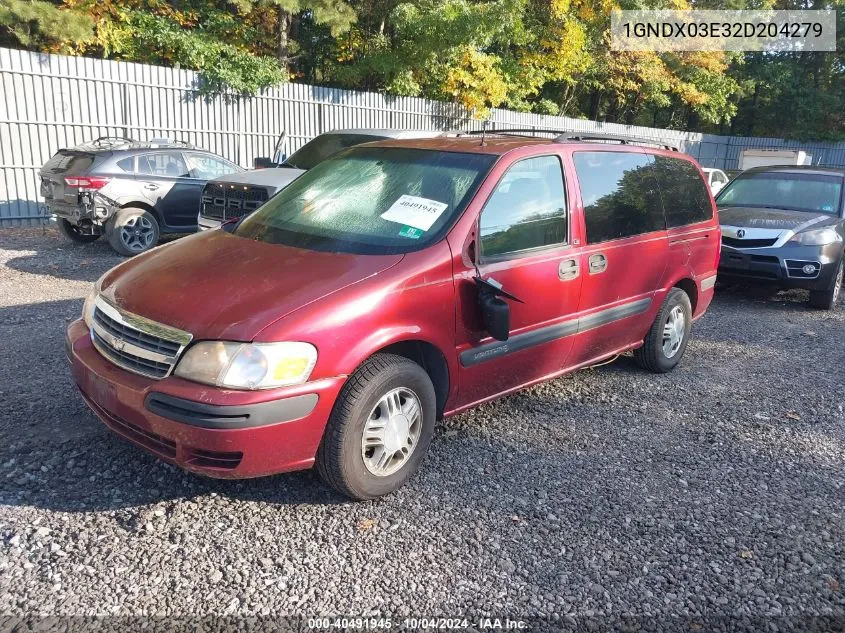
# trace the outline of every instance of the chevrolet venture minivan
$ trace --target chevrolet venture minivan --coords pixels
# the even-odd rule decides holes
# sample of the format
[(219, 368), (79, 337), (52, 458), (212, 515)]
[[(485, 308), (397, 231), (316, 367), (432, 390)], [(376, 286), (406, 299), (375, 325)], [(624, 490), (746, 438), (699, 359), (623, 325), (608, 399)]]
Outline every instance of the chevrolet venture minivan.
[(255, 477), (316, 466), (326, 483), (354, 499), (371, 499), (398, 489), (417, 470), (429, 446), (437, 419), (631, 350), (641, 366), (656, 373), (672, 370), (684, 355), (693, 321), (704, 313), (712, 298), (721, 243), (714, 203), (696, 162), (679, 152), (608, 137), (524, 138), (498, 132), (493, 136), (381, 141), (345, 150), (314, 167), (247, 218), (160, 247), (118, 265), (101, 278), (84, 304), (83, 315), (67, 329), (67, 349), (74, 377), (86, 402), (110, 429), (168, 461), (196, 473), (225, 478)]

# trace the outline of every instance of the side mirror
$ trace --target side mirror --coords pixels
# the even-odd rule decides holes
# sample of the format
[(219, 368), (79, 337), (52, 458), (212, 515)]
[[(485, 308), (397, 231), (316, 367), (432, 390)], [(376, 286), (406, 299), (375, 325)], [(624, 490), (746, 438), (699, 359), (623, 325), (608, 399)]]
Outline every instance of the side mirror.
[(483, 321), (486, 331), (495, 339), (501, 341), (508, 341), (510, 331), (509, 305), (502, 299), (490, 293), (481, 293), (480, 300)]
[(261, 169), (274, 167), (275, 165), (273, 161), (270, 157), (255, 157), (253, 165), (254, 169)]

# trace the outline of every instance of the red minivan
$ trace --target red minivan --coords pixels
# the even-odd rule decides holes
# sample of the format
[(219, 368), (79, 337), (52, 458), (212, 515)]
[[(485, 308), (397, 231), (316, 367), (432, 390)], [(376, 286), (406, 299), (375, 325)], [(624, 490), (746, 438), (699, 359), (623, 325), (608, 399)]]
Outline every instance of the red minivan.
[(555, 140), (498, 135), (386, 141), (351, 148), (314, 167), (246, 219), (157, 248), (123, 263), (102, 276), (84, 305), (82, 317), (67, 328), (67, 349), (75, 379), (86, 402), (111, 430), (186, 470), (215, 477), (244, 478), (316, 467), (326, 482), (350, 497), (369, 500), (397, 489), (415, 472), (429, 447), (436, 419), (631, 350), (641, 366), (656, 372), (670, 371), (684, 355), (692, 321), (704, 314), (712, 298), (721, 245), (714, 202), (697, 163), (683, 154), (626, 139), (562, 136)]

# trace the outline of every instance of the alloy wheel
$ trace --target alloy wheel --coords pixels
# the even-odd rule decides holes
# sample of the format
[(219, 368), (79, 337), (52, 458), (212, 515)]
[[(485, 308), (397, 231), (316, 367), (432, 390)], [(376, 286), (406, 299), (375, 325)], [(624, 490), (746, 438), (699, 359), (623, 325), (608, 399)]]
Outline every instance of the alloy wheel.
[(685, 317), (684, 312), (681, 306), (676, 305), (670, 311), (664, 326), (662, 342), (662, 346), (664, 354), (667, 358), (671, 358), (675, 356), (681, 347), (685, 333)]
[(155, 237), (155, 230), (151, 221), (145, 217), (140, 215), (129, 218), (126, 222), (120, 229), (120, 236), (122, 241), (126, 248), (134, 252), (141, 252), (151, 247)]
[(422, 412), (419, 398), (412, 390), (403, 387), (394, 389), (380, 398), (365, 422), (361, 446), (364, 465), (371, 474), (381, 477), (386, 477), (398, 471), (406, 463), (416, 448), (422, 428)]

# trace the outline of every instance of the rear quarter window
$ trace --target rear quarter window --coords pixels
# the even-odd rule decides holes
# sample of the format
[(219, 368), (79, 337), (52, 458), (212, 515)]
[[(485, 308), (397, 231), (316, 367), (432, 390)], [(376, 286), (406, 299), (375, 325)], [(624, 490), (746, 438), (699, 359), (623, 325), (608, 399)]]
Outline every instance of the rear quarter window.
[(667, 227), (672, 228), (707, 220), (712, 217), (712, 207), (707, 187), (697, 168), (690, 162), (686, 160), (654, 155), (656, 174), (665, 211)]
[(583, 202), (586, 228), (586, 242), (592, 244), (657, 231), (666, 227), (657, 187), (654, 164), (650, 156), (642, 153), (587, 151), (573, 153), (573, 159)]
[(119, 168), (123, 171), (129, 173), (133, 173), (134, 169), (135, 157), (131, 156), (120, 160), (116, 163)]

